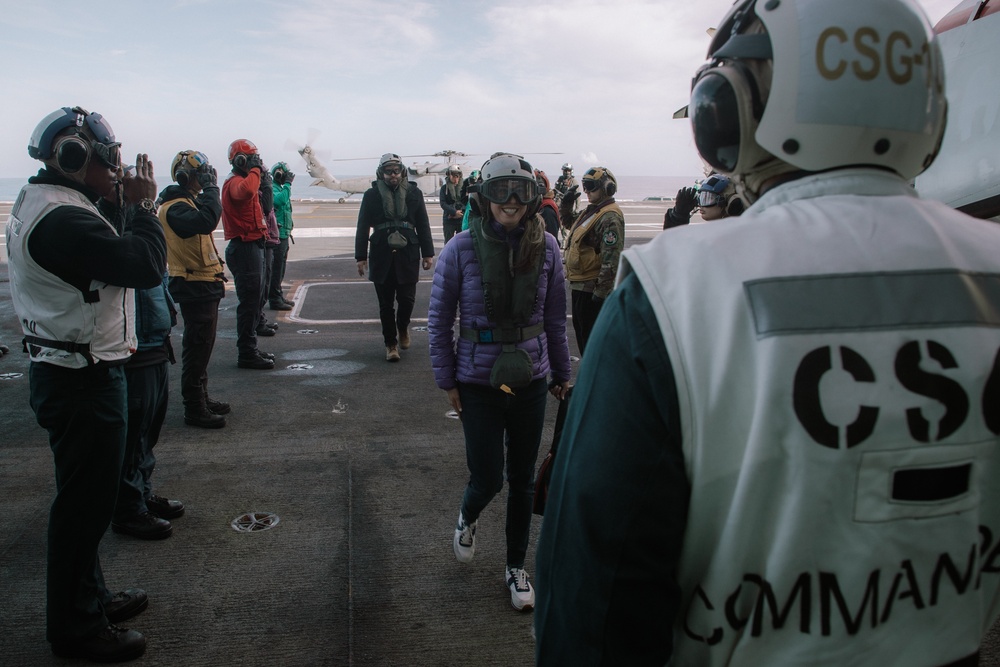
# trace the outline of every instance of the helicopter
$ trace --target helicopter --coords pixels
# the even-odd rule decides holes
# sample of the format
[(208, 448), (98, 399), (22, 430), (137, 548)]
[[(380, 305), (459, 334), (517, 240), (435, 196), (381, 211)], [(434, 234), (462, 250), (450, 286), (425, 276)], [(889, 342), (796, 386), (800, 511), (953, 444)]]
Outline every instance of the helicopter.
[[(423, 193), (434, 195), (439, 191), (448, 169), (456, 165), (462, 169), (463, 174), (472, 172), (468, 162), (460, 159), (475, 155), (453, 150), (447, 149), (430, 154), (417, 154), (400, 156), (405, 158), (428, 157), (443, 158), (443, 160), (414, 163), (406, 167), (408, 180), (416, 185)], [(317, 154), (311, 144), (318, 135), (318, 130), (310, 130), (309, 141), (300, 147), (289, 140), (287, 146), (297, 151), (305, 162), (307, 171), (314, 180), (310, 185), (327, 187), (332, 190), (345, 193), (346, 197), (339, 198), (338, 203), (345, 203), (350, 195), (363, 193), (371, 187), (372, 177), (361, 177), (338, 179), (332, 175)], [(378, 160), (377, 156), (363, 158), (336, 158), (330, 161), (349, 161)], [(531, 153), (537, 155), (559, 155), (563, 153)]]
[[(339, 198), (339, 203), (344, 203), (351, 195), (363, 193), (371, 187), (372, 177), (359, 177), (339, 179), (332, 175), (320, 159), (315, 149), (310, 145), (318, 135), (318, 131), (311, 130), (309, 139), (305, 145), (299, 146), (295, 145), (289, 140), (290, 147), (295, 149), (305, 161), (307, 172), (315, 180), (309, 185), (326, 187), (332, 190), (345, 193), (346, 197)], [(442, 185), (445, 173), (452, 165), (459, 165), (465, 172), (467, 163), (457, 161), (462, 157), (469, 157), (464, 153), (453, 150), (445, 150), (431, 154), (409, 155), (401, 157), (444, 157), (444, 161), (416, 163), (406, 167), (408, 180), (413, 183), (424, 193), (436, 194)], [(339, 158), (332, 161), (347, 161), (378, 160), (377, 156), (363, 158)]]

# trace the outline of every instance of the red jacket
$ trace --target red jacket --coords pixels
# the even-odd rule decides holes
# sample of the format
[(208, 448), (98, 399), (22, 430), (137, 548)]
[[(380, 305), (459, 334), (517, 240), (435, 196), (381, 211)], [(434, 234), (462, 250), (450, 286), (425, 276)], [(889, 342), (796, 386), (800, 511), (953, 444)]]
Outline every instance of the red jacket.
[(236, 238), (246, 241), (253, 241), (267, 237), (267, 230), (259, 200), (258, 191), (260, 184), (260, 170), (254, 167), (246, 177), (234, 172), (225, 180), (222, 189), (222, 219), (225, 241)]

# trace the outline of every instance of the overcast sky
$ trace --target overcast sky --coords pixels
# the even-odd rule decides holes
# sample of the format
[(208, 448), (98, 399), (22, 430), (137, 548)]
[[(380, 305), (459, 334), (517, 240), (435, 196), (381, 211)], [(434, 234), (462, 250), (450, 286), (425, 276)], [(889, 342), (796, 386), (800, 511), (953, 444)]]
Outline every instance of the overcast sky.
[[(387, 152), (418, 154), (450, 149), (479, 154), (468, 161), (478, 164), (496, 150), (519, 152), (549, 172), (566, 160), (578, 168), (600, 163), (623, 175), (697, 176), (702, 172), (686, 120), (671, 120), (672, 112), (686, 104), (692, 75), (705, 58), (708, 28), (718, 24), (733, 0), (494, 0), (433, 1), (393, 0), (151, 0), (73, 2), (68, 0), (0, 1), (0, 58), (7, 110), (0, 143), (0, 177), (27, 177), (40, 166), (26, 155), (27, 140), (38, 121), (57, 107), (78, 105), (106, 116), (131, 163), (136, 152), (148, 152), (162, 176), (176, 152), (187, 147), (205, 152), (221, 172), (228, 170), (225, 151), (234, 138), (255, 141), (268, 165), (281, 159), (304, 173), (303, 162), (288, 142), (302, 144), (318, 129), (313, 146), (336, 158), (370, 157)], [(327, 164), (333, 174), (366, 174), (374, 171), (374, 160)], [(959, 0), (918, 0), (935, 23)], [(565, 155), (530, 155), (558, 151)]]

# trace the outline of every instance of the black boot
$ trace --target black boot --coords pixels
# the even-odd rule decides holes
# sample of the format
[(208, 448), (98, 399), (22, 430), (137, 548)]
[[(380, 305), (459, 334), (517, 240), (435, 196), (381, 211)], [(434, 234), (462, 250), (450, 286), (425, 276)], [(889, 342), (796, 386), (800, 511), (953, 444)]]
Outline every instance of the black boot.
[(184, 415), (184, 422), (188, 425), (204, 428), (223, 428), (226, 424), (226, 419), (222, 416), (211, 411), (207, 408), (202, 408), (198, 409), (186, 409)]

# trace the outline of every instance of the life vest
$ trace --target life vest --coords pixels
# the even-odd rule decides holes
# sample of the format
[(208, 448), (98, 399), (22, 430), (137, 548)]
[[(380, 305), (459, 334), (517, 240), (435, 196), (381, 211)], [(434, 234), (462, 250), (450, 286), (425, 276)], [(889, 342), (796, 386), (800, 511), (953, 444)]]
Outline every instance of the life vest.
[(578, 221), (570, 231), (566, 244), (565, 262), (567, 278), (571, 283), (593, 281), (599, 277), (602, 261), (601, 256), (595, 248), (583, 242), (597, 221), (603, 216), (610, 213), (615, 213), (623, 219), (623, 215), (620, 208), (616, 202), (611, 201), (586, 218)]
[(92, 281), (87, 292), (83, 292), (37, 264), (28, 251), (29, 239), (38, 222), (55, 209), (62, 206), (73, 206), (85, 210), (101, 220), (117, 235), (115, 228), (83, 194), (69, 188), (45, 184), (29, 184), (23, 187), (11, 212), (6, 229), (12, 299), (25, 336), (25, 343), (31, 360), (69, 368), (80, 368), (100, 362), (114, 362), (126, 359), (136, 350), (137, 342), (134, 327), (134, 298), (132, 289)]
[(167, 221), (168, 210), (176, 205), (186, 205), (196, 209), (195, 203), (186, 198), (177, 198), (164, 203), (159, 209), (158, 216), (163, 227), (167, 250), (168, 273), (170, 277), (177, 277), (190, 281), (214, 282), (223, 280), (223, 266), (214, 243), (213, 234), (197, 234), (188, 238), (182, 238), (175, 233)]
[[(471, 215), (470, 220), (470, 230), (474, 251), (480, 267), (487, 317), (502, 327), (520, 326), (529, 322), (536, 307), (538, 281), (545, 258), (544, 244), (535, 263), (526, 270), (514, 273), (513, 267), (527, 240), (523, 236), (516, 251), (506, 240), (498, 237), (480, 215)], [(541, 219), (536, 216), (528, 224), (543, 225)], [(520, 340), (512, 341), (492, 340), (488, 342), (520, 342)], [(526, 230), (525, 235), (531, 232)]]

